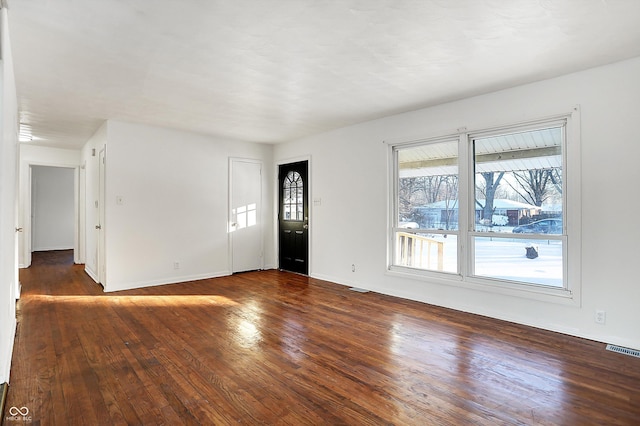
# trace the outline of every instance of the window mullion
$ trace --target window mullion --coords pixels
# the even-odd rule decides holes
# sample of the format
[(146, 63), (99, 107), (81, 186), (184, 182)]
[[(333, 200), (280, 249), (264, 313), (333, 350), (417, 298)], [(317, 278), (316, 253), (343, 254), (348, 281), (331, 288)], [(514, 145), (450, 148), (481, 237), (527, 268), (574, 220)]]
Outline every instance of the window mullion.
[(398, 228), (399, 206), (398, 194), (399, 192), (399, 178), (398, 155), (397, 148), (390, 146), (390, 162), (389, 166), (391, 170), (393, 178), (389, 190), (389, 194), (391, 205), (389, 221), (388, 244), (389, 249), (387, 255), (387, 265), (392, 266), (397, 264), (396, 254), (398, 250), (396, 233)]
[(470, 222), (470, 198), (474, 193), (469, 189), (473, 187), (469, 180), (473, 177), (471, 157), (469, 150), (468, 135), (465, 129), (461, 129), (458, 138), (458, 149), (459, 155), (458, 159), (459, 169), (459, 216), (458, 265), (458, 273), (463, 276), (468, 276), (471, 256), (470, 252), (469, 227), (473, 222)]

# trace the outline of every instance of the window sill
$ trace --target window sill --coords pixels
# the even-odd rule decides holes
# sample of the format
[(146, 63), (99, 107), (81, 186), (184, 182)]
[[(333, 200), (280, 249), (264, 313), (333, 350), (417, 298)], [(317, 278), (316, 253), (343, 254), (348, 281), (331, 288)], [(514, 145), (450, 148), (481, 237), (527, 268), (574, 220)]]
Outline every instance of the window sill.
[(451, 286), (496, 294), (545, 302), (580, 307), (580, 301), (576, 294), (569, 290), (561, 288), (554, 288), (535, 285), (513, 283), (506, 281), (492, 280), (479, 277), (463, 277), (457, 274), (443, 273), (398, 266), (391, 266), (386, 270), (386, 275), (401, 278), (421, 281), (441, 285)]

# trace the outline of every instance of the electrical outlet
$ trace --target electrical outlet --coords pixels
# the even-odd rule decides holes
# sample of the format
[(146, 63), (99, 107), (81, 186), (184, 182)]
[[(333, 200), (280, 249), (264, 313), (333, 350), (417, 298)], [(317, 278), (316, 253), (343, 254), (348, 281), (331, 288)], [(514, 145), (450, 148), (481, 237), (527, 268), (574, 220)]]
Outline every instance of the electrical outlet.
[(174, 269), (180, 269), (180, 262), (176, 261), (174, 263)]
[(606, 322), (606, 311), (600, 310), (596, 310), (595, 315), (595, 322), (599, 324), (605, 324)]

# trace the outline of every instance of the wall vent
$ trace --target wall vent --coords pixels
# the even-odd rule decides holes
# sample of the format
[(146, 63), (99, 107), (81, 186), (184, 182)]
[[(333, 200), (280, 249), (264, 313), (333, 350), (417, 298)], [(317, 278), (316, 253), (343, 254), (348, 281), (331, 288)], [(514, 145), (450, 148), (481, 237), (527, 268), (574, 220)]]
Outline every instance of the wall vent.
[(609, 344), (606, 346), (606, 350), (607, 350), (635, 357), (640, 358), (640, 352), (639, 350), (631, 349), (615, 345)]

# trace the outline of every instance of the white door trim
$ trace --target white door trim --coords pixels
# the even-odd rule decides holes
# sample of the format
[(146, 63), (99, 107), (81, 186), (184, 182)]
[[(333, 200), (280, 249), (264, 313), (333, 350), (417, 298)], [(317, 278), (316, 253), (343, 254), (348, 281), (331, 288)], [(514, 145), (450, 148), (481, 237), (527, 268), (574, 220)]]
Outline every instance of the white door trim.
[(22, 178), (25, 184), (22, 193), (23, 212), (21, 228), (23, 232), (22, 241), (22, 245), (23, 263), (18, 266), (25, 269), (31, 265), (32, 241), (32, 184), (32, 167), (36, 166), (66, 168), (74, 169), (74, 219), (75, 223), (74, 250), (74, 262), (79, 263), (83, 256), (79, 252), (79, 243), (81, 236), (79, 229), (79, 214), (80, 210), (79, 183), (79, 165), (54, 162), (29, 161), (22, 164), (25, 175)]

